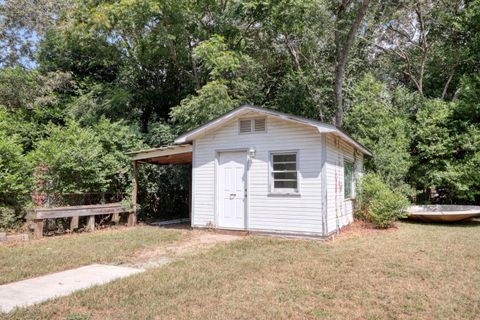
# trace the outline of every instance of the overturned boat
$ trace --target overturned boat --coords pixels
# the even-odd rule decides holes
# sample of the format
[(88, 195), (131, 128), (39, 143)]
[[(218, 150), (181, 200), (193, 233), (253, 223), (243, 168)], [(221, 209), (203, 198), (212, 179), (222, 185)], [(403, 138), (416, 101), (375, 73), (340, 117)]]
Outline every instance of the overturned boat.
[(408, 218), (414, 220), (426, 222), (453, 222), (465, 220), (477, 217), (480, 217), (480, 206), (462, 205), (416, 205), (410, 206), (407, 210)]

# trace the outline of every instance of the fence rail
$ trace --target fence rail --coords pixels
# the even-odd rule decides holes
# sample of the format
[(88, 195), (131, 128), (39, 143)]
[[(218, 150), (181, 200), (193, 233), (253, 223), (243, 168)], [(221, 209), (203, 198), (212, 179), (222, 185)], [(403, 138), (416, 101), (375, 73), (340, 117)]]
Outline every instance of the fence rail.
[(37, 207), (55, 207), (68, 206), (89, 205), (104, 204), (120, 202), (125, 198), (125, 194), (121, 193), (98, 192), (78, 193), (49, 193), (37, 192), (31, 194), (31, 198)]
[(112, 216), (112, 220), (117, 224), (120, 220), (120, 214), (128, 212), (129, 214), (128, 221), (128, 225), (132, 226), (136, 224), (135, 208), (126, 208), (122, 206), (122, 203), (118, 202), (117, 203), (94, 205), (71, 206), (50, 208), (37, 208), (33, 210), (35, 215), (34, 221), (35, 223), (35, 237), (39, 238), (43, 237), (44, 219), (71, 218), (70, 227), (72, 231), (78, 227), (79, 221), (79, 217), (88, 216), (87, 225), (87, 229), (91, 231), (95, 230), (95, 216), (111, 214)]

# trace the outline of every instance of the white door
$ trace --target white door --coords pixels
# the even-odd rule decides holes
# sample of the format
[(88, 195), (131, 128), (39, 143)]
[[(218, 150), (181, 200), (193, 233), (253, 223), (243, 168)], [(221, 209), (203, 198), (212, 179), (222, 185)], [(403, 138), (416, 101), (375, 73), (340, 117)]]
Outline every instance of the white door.
[(224, 153), (220, 153), (219, 162), (219, 169), (218, 176), (219, 182), (218, 203), (218, 226), (225, 228), (245, 229), (245, 205), (246, 183), (246, 163), (247, 157), (245, 152), (226, 152)]

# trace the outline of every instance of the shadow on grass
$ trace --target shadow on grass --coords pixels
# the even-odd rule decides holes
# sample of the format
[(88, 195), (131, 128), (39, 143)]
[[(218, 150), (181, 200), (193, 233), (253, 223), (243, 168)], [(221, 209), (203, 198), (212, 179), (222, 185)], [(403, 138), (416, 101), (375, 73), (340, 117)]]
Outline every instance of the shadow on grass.
[(473, 228), (480, 227), (480, 219), (476, 218), (453, 222), (426, 222), (411, 220), (407, 218), (403, 218), (405, 219), (401, 219), (402, 222), (414, 225), (423, 225), (427, 226), (429, 225), (434, 226), (455, 227)]

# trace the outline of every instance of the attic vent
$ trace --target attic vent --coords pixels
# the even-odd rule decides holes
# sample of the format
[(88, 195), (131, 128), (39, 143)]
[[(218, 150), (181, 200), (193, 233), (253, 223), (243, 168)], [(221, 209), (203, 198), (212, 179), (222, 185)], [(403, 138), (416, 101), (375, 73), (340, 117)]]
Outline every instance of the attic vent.
[(240, 120), (240, 133), (250, 133), (251, 131), (251, 120)]
[(255, 132), (265, 132), (266, 128), (266, 123), (265, 118), (260, 118), (262, 119), (255, 119), (254, 122), (254, 128)]

